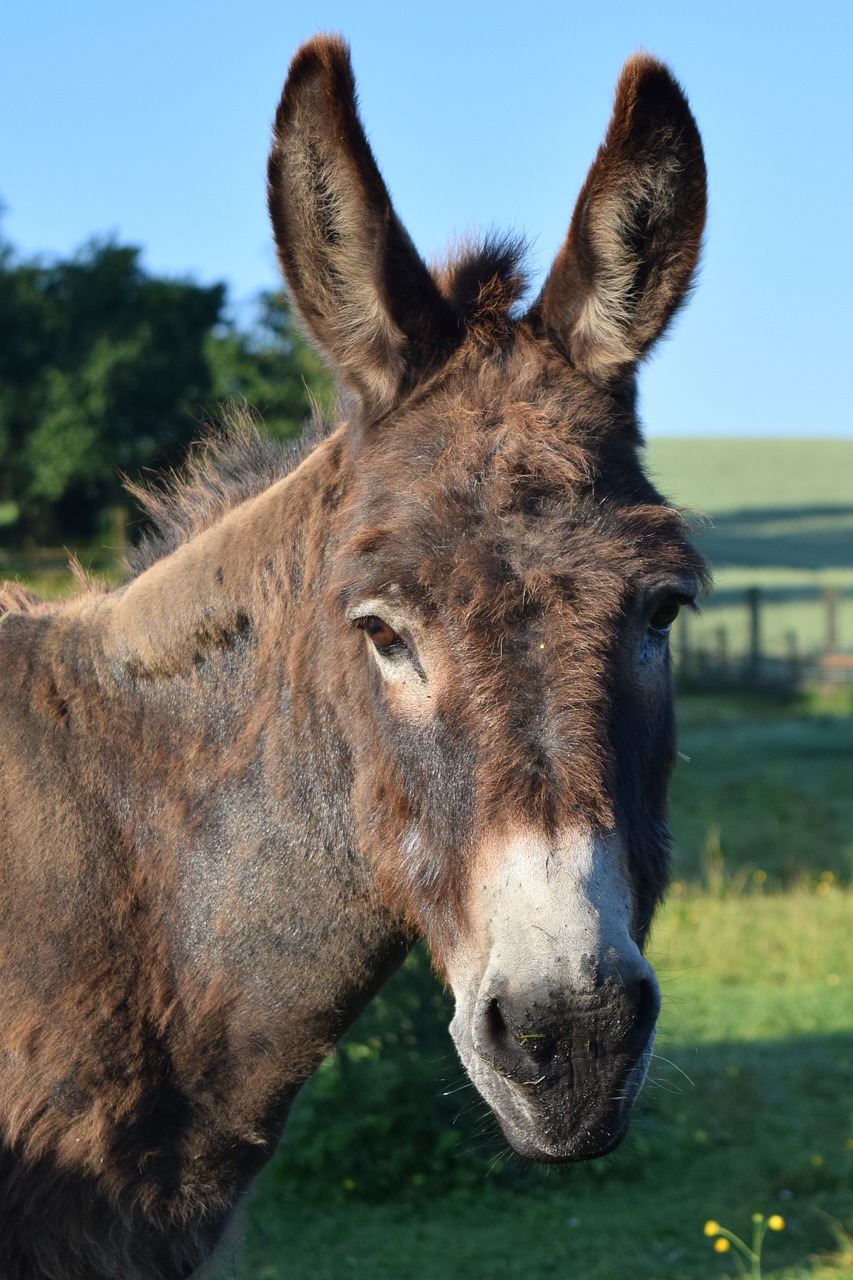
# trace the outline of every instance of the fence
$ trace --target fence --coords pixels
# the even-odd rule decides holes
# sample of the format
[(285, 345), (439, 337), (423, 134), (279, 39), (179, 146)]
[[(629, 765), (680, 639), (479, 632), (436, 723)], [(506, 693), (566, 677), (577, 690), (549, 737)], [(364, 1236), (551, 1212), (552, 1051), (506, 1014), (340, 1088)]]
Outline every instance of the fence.
[[(741, 613), (736, 625), (710, 625), (716, 610), (712, 602), (705, 625), (700, 626), (689, 614), (680, 616), (674, 641), (676, 669), (682, 682), (759, 686), (776, 684), (789, 686), (853, 684), (853, 629), (842, 625), (844, 613), (852, 594), (838, 587), (800, 589), (801, 596), (809, 595), (820, 608), (823, 620), (819, 635), (812, 616), (805, 645), (794, 625), (787, 627), (780, 637), (778, 616), (772, 645), (766, 645), (765, 613), (771, 604), (779, 615), (779, 598), (786, 593), (770, 589), (752, 586), (738, 593), (729, 588), (721, 615), (731, 619), (735, 609)], [(799, 620), (796, 609), (781, 613), (790, 623)], [(739, 606), (733, 597), (740, 595)]]
[[(72, 557), (75, 553), (69, 548), (53, 548), (33, 547), (13, 551), (0, 548), (0, 580), (6, 578), (30, 580), (37, 580), (48, 577), (57, 581), (67, 580), (68, 590), (72, 589), (74, 579), (70, 567)], [(103, 547), (88, 550), (79, 557), (85, 570), (98, 574), (105, 574), (110, 580), (114, 579), (119, 571), (120, 558), (125, 552)]]

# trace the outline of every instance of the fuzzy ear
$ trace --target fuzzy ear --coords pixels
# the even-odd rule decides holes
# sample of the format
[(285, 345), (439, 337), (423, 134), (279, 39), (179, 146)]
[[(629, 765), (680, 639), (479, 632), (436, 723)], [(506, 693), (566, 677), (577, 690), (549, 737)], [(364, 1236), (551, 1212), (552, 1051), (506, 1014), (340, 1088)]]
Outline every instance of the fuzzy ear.
[(605, 384), (625, 375), (658, 338), (687, 294), (700, 249), (706, 210), (706, 175), (701, 138), (685, 97), (666, 66), (646, 55), (636, 54), (626, 64), (618, 82), (613, 114), (606, 136), (579, 197), (566, 240), (530, 316), (532, 320), (559, 344), (574, 365)]
[(359, 120), (348, 46), (338, 37), (318, 36), (300, 49), (292, 64), (276, 115), (268, 172), (268, 199), (279, 259), (294, 301), (308, 331), (370, 414), (380, 413), (458, 342), (456, 320), (396, 215)]

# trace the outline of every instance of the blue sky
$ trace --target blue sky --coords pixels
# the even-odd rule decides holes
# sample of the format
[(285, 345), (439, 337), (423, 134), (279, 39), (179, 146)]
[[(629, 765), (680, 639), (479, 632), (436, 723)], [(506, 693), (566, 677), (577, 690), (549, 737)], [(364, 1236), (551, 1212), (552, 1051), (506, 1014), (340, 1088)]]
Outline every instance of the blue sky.
[(84, 0), (77, 4), (35, 0), (6, 7), (0, 101), (0, 197), (7, 206), (3, 232), (23, 253), (68, 253), (96, 232), (143, 246), (146, 266), (158, 272), (227, 282), (236, 307), (277, 280), (264, 204), (264, 170), (270, 122), (291, 55), (301, 41), (320, 29), (343, 31), (351, 42), (365, 125), (399, 212), (425, 258), (438, 253), (455, 234), (493, 227), (524, 232), (529, 237), (534, 280), (541, 279), (565, 233), (579, 187), (606, 128), (618, 69), (631, 51), (641, 46), (667, 60), (686, 88), (703, 134), (710, 176), (711, 205), (704, 265), (694, 298), (643, 373), (642, 408), (648, 431), (656, 434), (853, 436), (849, 397), (853, 285), (853, 111), (850, 104), (853, 3), (717, 2), (702, 6), (666, 0), (541, 3), (431, 3), (241, 0), (240, 5), (158, 0), (135, 6)]

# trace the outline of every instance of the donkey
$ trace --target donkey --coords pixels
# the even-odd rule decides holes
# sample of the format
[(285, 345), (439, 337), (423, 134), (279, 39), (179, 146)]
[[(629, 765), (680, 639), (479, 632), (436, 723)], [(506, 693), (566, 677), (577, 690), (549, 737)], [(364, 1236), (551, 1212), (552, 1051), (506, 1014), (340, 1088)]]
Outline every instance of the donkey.
[(456, 998), (451, 1032), (464, 1066), (517, 1152), (536, 1162), (599, 1157), (621, 1142), (650, 1057), (660, 993), (642, 947), (667, 878), (666, 789), (675, 750), (668, 634), (680, 606), (692, 602), (704, 572), (680, 518), (642, 473), (634, 371), (686, 295), (698, 255), (706, 206), (702, 142), (683, 94), (663, 64), (638, 54), (623, 68), (606, 139), (587, 177), (565, 242), (535, 302), (525, 310), (519, 248), (495, 238), (428, 271), (396, 216), (359, 120), (347, 45), (322, 35), (297, 52), (275, 116), (268, 197), (281, 267), (305, 329), (339, 374), (346, 419), (292, 455), (241, 430), (199, 452), (182, 481), (146, 497), (154, 528), (120, 589), (85, 589), (63, 605), (10, 595), (0, 629), (0, 1274), (7, 1280), (171, 1280), (198, 1275), (279, 1139), (294, 1094), (421, 935)]

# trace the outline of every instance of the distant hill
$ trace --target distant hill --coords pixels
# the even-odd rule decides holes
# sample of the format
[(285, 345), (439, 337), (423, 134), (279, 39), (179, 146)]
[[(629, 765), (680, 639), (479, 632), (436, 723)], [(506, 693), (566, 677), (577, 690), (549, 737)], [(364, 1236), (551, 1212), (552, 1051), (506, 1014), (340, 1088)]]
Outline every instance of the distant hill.
[(678, 504), (694, 508), (709, 515), (754, 509), (820, 507), (853, 509), (853, 440), (821, 439), (734, 439), (721, 437), (689, 439), (652, 438), (647, 441), (646, 456), (650, 471), (667, 497)]

